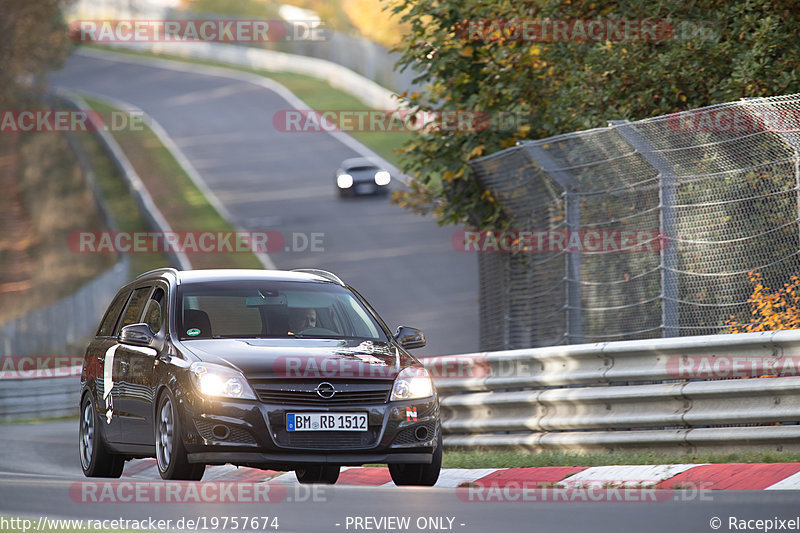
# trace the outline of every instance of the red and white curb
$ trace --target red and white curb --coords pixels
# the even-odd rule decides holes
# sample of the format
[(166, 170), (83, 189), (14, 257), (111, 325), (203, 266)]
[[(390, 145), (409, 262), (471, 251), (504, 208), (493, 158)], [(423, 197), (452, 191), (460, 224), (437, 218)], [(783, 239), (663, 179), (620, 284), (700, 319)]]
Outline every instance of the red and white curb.
[[(514, 487), (526, 486), (577, 487), (651, 487), (667, 489), (687, 487), (696, 487), (709, 490), (800, 490), (800, 463), (728, 463), (721, 464), (625, 465), (589, 467), (554, 467), (467, 469), (443, 469), (435, 487), (451, 488), (469, 486)], [(276, 482), (286, 484), (298, 483), (294, 472), (287, 473), (226, 465), (207, 468), (203, 481)], [(343, 467), (337, 485), (394, 486), (387, 467)], [(159, 478), (154, 459), (133, 460), (126, 465), (123, 477), (137, 479), (155, 479)]]

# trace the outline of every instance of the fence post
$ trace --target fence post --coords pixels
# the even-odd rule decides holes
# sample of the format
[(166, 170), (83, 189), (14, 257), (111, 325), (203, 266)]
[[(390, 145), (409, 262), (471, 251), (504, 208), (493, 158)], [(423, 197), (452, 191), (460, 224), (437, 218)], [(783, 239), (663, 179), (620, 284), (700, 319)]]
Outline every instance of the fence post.
[[(538, 145), (531, 143), (522, 143), (521, 147), (525, 150), (525, 153), (564, 189), (566, 206), (565, 221), (567, 231), (578, 231), (580, 227), (580, 199), (575, 181), (569, 173), (558, 169), (558, 165), (547, 152)], [(582, 306), (580, 260), (580, 254), (576, 252), (566, 251), (567, 328), (567, 343), (572, 344), (578, 344), (584, 342), (582, 330)]]
[(679, 295), (676, 270), (677, 266), (677, 252), (673, 238), (676, 236), (675, 194), (676, 177), (672, 165), (661, 155), (657, 153), (642, 135), (634, 130), (628, 122), (623, 120), (610, 121), (618, 132), (642, 157), (659, 172), (659, 207), (662, 238), (660, 242), (662, 330), (662, 337), (674, 337), (679, 335), (679, 309), (678, 305)]

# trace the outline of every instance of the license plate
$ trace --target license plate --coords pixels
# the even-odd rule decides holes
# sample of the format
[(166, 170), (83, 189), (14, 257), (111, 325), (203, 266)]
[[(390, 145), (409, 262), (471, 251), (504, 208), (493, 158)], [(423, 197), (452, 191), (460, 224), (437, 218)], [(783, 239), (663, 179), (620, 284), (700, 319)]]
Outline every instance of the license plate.
[(356, 192), (359, 194), (370, 194), (374, 192), (375, 192), (375, 185), (371, 184), (357, 184), (356, 187)]
[(287, 431), (367, 431), (367, 413), (286, 413), (286, 425)]

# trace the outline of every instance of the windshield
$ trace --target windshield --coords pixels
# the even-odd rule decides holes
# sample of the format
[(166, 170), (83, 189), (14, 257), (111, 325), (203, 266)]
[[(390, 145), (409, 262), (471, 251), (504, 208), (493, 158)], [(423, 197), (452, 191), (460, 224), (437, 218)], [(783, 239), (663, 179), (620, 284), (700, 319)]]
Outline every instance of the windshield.
[(229, 281), (201, 283), (182, 286), (179, 290), (178, 332), (181, 339), (222, 338), (317, 338), (387, 340), (385, 333), (373, 315), (352, 292), (338, 285), (326, 283), (290, 282), (253, 282)]
[(370, 177), (374, 176), (375, 173), (379, 171), (379, 169), (375, 167), (356, 167), (348, 169), (348, 173), (353, 176), (356, 177), (366, 176)]

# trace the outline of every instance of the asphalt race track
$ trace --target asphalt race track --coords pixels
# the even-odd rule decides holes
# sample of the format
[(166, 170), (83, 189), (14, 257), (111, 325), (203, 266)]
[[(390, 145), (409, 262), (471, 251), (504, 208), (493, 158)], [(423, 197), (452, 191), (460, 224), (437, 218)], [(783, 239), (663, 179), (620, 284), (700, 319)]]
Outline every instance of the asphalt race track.
[(453, 250), (451, 239), (457, 227), (439, 227), (432, 218), (417, 216), (390, 204), (386, 197), (363, 197), (341, 201), (336, 194), (333, 175), (343, 159), (360, 155), (327, 133), (279, 132), (273, 125), (273, 116), (280, 111), (294, 108), (274, 91), (240, 80), (73, 54), (62, 71), (51, 75), (51, 84), (114, 98), (137, 106), (155, 118), (169, 134), (234, 218), (236, 225), (252, 231), (272, 230), (281, 232), (288, 243), (293, 233), (324, 233), (324, 252), (284, 252), (270, 255), (277, 268), (322, 268), (335, 272), (367, 298), (391, 328), (401, 325), (416, 326), (425, 332), (429, 346), (414, 352), (422, 356), (475, 352), (478, 348), (477, 260), (475, 255)]
[[(668, 491), (655, 502), (628, 501), (612, 502), (466, 501), (457, 488), (405, 488), (350, 486), (317, 486), (281, 485), (277, 491), (272, 483), (270, 493), (277, 502), (227, 504), (150, 502), (103, 503), (87, 502), (83, 496), (85, 483), (106, 483), (102, 480), (87, 481), (80, 471), (77, 454), (77, 420), (34, 425), (3, 425), (0, 436), (0, 515), (37, 518), (128, 519), (205, 519), (208, 526), (212, 517), (277, 517), (281, 532), (367, 531), (353, 526), (354, 517), (411, 517), (410, 528), (401, 531), (514, 532), (649, 532), (658, 531), (697, 532), (714, 531), (709, 525), (712, 518), (719, 517), (725, 522), (720, 531), (727, 531), (728, 516), (744, 519), (792, 519), (798, 515), (798, 493), (791, 491), (717, 491), (698, 494)], [(229, 467), (209, 467), (205, 479), (223, 481), (236, 471)], [(120, 481), (144, 483), (159, 477), (125, 473)], [(438, 528), (425, 521), (427, 517), (444, 517)], [(373, 527), (372, 531), (399, 531), (395, 529)], [(276, 531), (259, 527), (247, 531)], [(125, 469), (134, 470), (129, 462)]]

